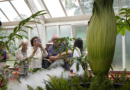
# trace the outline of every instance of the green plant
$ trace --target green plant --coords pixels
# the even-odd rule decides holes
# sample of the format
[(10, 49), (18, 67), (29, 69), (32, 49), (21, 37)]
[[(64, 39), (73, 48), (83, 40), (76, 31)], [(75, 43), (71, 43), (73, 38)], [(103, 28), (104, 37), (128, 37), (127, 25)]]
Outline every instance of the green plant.
[(79, 57), (72, 58), (74, 57), (71, 58), (72, 62), (71, 60), (71, 67), (76, 60), (77, 60), (76, 66), (77, 72), (79, 69), (79, 65), (81, 65), (83, 67), (84, 71), (87, 70), (88, 56), (87, 58), (86, 54), (83, 54)]
[(121, 33), (124, 37), (124, 34), (125, 36), (126, 30), (130, 31), (130, 8), (129, 7), (127, 8), (123, 8), (120, 10), (119, 11), (119, 15), (116, 15), (117, 29), (117, 34)]
[(116, 26), (116, 22), (114, 12), (112, 5), (113, 5), (113, 0), (94, 0), (93, 7), (93, 12), (92, 16), (87, 32), (87, 44), (88, 56), (89, 64), (92, 70), (95, 75), (101, 74), (102, 75), (106, 75), (108, 72), (110, 68), (113, 58), (115, 48), (116, 34), (117, 29)]
[[(30, 22), (30, 20), (36, 17), (44, 14), (47, 14), (42, 12), (46, 10), (41, 10), (43, 11), (38, 11), (38, 12), (25, 19), (20, 22), (18, 26), (15, 27), (12, 33), (8, 36), (0, 36), (0, 41), (1, 39), (0, 43), (4, 43), (5, 44), (4, 48), (7, 47), (7, 48), (10, 52), (10, 43), (15, 42), (15, 38), (22, 39), (24, 39), (22, 38), (26, 36), (22, 35), (16, 34), (21, 31), (27, 33), (24, 29), (23, 31), (23, 27), (24, 27), (32, 29), (32, 27), (26, 25), (26, 23)], [(13, 76), (20, 82), (18, 78), (14, 75), (11, 73), (15, 70), (11, 70), (7, 69), (7, 67), (3, 70), (7, 71), (8, 77), (7, 81), (6, 79), (4, 79), (4, 78), (1, 74), (0, 77), (1, 78), (3, 79), (5, 83), (5, 86), (1, 89), (6, 90), (7, 88), (7, 83), (5, 82), (9, 82), (8, 81), (11, 76)], [(2, 27), (0, 27), (0, 35), (4, 32), (1, 31), (5, 29)], [(3, 39), (4, 39), (7, 38), (8, 40), (4, 42)], [(17, 67), (18, 64), (13, 65), (16, 67)], [(33, 22), (35, 22), (34, 20)]]
[[(54, 50), (54, 52), (61, 48), (63, 49), (60, 51), (60, 56), (61, 54), (64, 50), (65, 50), (68, 55), (68, 49), (70, 49), (73, 53), (74, 49), (74, 46), (69, 43), (77, 39), (74, 38), (64, 37), (65, 38), (60, 38), (55, 41), (61, 43), (59, 44), (57, 49)], [(56, 45), (56, 47), (57, 47), (57, 46)]]

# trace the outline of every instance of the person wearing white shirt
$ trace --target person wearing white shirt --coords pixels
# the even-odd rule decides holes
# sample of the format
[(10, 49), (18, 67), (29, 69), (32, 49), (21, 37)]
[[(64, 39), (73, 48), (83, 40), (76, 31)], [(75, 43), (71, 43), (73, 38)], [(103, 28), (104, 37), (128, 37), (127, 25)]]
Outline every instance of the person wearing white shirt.
[[(28, 69), (29, 68), (29, 64), (27, 62), (26, 58), (33, 57), (35, 52), (37, 51), (37, 47), (34, 47), (36, 48), (32, 51), (31, 52), (31, 47), (28, 47), (28, 43), (27, 39), (22, 39), (21, 41), (21, 45), (22, 47), (17, 50), (15, 54), (15, 58), (16, 56), (15, 61), (15, 62), (19, 63), (17, 65), (18, 65), (19, 77), (22, 78), (27, 78), (28, 74), (27, 68)], [(23, 63), (20, 64), (21, 61)]]
[[(48, 55), (48, 54), (44, 47), (42, 46), (41, 41), (37, 36), (33, 37), (31, 40), (31, 44), (33, 47), (32, 48), (32, 52), (36, 46), (38, 48), (33, 57), (30, 61), (29, 66), (30, 69), (35, 69), (33, 68), (38, 69), (42, 68), (42, 63), (43, 57), (47, 57)], [(40, 41), (41, 42), (38, 42), (38, 38)]]
[[(83, 51), (83, 40), (81, 38), (77, 38), (74, 43), (74, 49), (73, 56), (74, 58), (79, 57), (80, 57)], [(76, 74), (80, 74), (84, 73), (84, 71), (80, 63), (79, 68), (79, 70), (76, 69), (77, 61), (76, 59), (75, 59), (73, 64), (70, 69), (74, 71), (72, 72)]]

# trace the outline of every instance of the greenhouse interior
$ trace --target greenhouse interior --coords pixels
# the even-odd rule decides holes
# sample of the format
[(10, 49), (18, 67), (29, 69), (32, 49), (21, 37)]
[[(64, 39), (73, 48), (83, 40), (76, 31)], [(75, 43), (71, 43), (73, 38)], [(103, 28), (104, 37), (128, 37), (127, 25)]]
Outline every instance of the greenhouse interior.
[(0, 90), (78, 90), (82, 89), (83, 90), (130, 90), (130, 41), (129, 37), (130, 33), (130, 0), (0, 0)]

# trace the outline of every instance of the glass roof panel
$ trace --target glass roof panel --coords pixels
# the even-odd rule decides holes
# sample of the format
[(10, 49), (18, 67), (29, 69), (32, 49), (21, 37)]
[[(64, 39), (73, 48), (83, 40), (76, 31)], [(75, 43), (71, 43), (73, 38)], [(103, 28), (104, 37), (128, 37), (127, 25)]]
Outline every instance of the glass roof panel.
[(126, 8), (126, 7), (130, 6), (130, 0), (121, 0), (121, 4), (122, 8)]
[(2, 10), (7, 16), (10, 20), (11, 21), (16, 21), (15, 18), (15, 17), (19, 16), (18, 15), (8, 1), (4, 2), (0, 2), (0, 7)]
[(93, 0), (80, 0), (81, 5), (85, 15), (91, 15), (92, 13), (93, 4)]
[[(42, 0), (33, 0), (39, 11), (41, 10), (45, 10), (45, 8), (41, 1)], [(46, 17), (44, 18), (49, 18), (51, 17), (47, 14), (43, 15)]]
[(32, 15), (31, 12), (26, 4), (24, 0), (13, 0), (15, 1), (11, 1), (14, 6), (19, 13), (23, 19), (24, 19)]
[[(93, 0), (80, 0), (81, 5), (83, 10), (86, 16), (87, 15), (91, 15), (92, 13), (93, 4)], [(118, 0), (114, 0), (113, 6), (114, 10), (114, 12), (118, 12), (119, 10), (119, 5)]]
[(65, 17), (65, 15), (60, 4), (59, 0), (43, 0), (45, 3), (52, 17)]
[(3, 22), (8, 22), (7, 18), (5, 17), (1, 11), (0, 12), (0, 21)]
[[(78, 2), (78, 0), (68, 0), (70, 1), (66, 0), (68, 1), (66, 3), (65, 0), (61, 0), (64, 7), (66, 11), (68, 16), (73, 16), (82, 15)], [(71, 1), (73, 2), (68, 2)]]

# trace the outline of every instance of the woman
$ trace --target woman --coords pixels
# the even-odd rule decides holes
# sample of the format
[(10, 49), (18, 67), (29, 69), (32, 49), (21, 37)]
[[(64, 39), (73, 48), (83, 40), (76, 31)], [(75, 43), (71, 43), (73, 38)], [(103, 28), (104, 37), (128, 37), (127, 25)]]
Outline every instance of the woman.
[[(3, 78), (7, 78), (5, 74), (4, 73), (4, 67), (6, 67), (6, 60), (9, 59), (10, 59), (10, 54), (9, 54), (7, 49), (4, 44), (5, 43), (0, 43), (0, 62), (1, 60), (0, 65), (0, 74), (1, 74), (5, 77)], [(2, 86), (4, 84), (2, 79), (0, 82), (0, 86)]]
[[(83, 51), (83, 40), (81, 38), (77, 38), (74, 43), (74, 49), (73, 56), (74, 58), (79, 57), (80, 57)], [(73, 65), (71, 67), (71, 71), (72, 69), (74, 74), (75, 73), (80, 74), (81, 71), (81, 75), (84, 71), (81, 65), (79, 65), (79, 69), (78, 72), (76, 68), (77, 60), (75, 58)]]
[(41, 68), (42, 68), (42, 61), (43, 57), (47, 57), (48, 55), (48, 54), (42, 45), (40, 39), (36, 36), (31, 39), (31, 44), (33, 48), (32, 47), (32, 51), (34, 51), (34, 48), (37, 47), (38, 47), (38, 48), (33, 57), (30, 61), (29, 66), (30, 69), (37, 69), (37, 70)]

